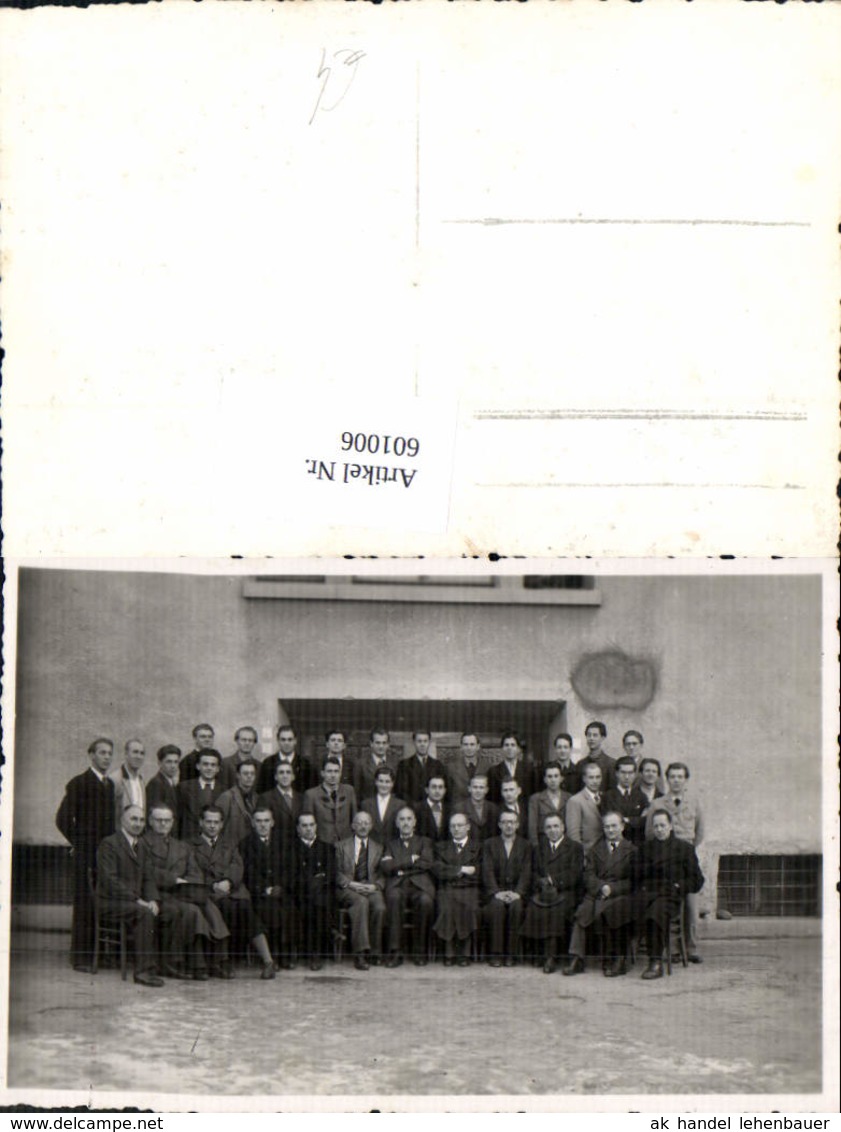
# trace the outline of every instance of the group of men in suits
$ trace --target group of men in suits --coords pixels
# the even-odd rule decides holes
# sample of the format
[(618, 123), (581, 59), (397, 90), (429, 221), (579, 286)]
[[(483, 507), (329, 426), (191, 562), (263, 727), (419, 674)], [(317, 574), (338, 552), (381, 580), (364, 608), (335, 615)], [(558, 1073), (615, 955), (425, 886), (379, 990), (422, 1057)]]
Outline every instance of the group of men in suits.
[[(483, 751), (476, 733), (462, 734), (459, 754), (446, 766), (430, 753), (431, 733), (416, 731), (413, 755), (397, 760), (384, 727), (370, 732), (370, 749), (356, 761), (346, 756), (346, 737), (340, 729), (329, 732), (320, 768), (298, 755), (294, 728), (280, 725), (277, 753), (259, 762), (253, 754), (259, 736), (251, 726), (237, 729), (233, 754), (223, 759), (208, 723), (194, 727), (195, 749), (185, 756), (172, 743), (158, 750), (158, 773), (144, 782), (142, 742), (129, 740), (122, 766), (109, 773), (114, 747), (100, 738), (89, 747), (90, 769), (70, 782), (56, 820), (73, 849), (76, 875), (71, 953), (76, 970), (92, 969), (92, 877), (102, 917), (129, 920), (139, 942), (136, 981), (157, 986), (163, 976), (184, 978), (233, 977), (230, 942), (256, 950), (266, 979), (301, 959), (318, 970), (338, 934), (347, 934), (357, 969), (402, 964), (407, 931), (415, 964), (428, 962), (430, 934), (439, 938), (446, 965), (468, 964), (480, 938), (492, 967), (517, 963), (521, 937), (541, 942), (545, 972), (555, 971), (562, 953), (570, 957), (563, 974), (579, 974), (597, 931), (607, 975), (625, 974), (629, 933), (635, 928), (646, 936), (651, 961), (644, 977), (656, 978), (671, 913), (703, 883), (694, 849), (701, 836), (701, 813), (686, 785), (690, 774), (684, 763), (668, 766), (665, 794), (659, 762), (642, 757), (643, 737), (637, 730), (625, 733), (623, 756), (615, 761), (602, 750), (607, 728), (596, 720), (584, 731), (589, 753), (574, 764), (571, 737), (561, 733), (554, 740), (555, 757), (540, 770), (524, 758), (523, 744), (513, 731), (501, 737), (502, 758), (495, 762)], [(150, 939), (156, 925), (159, 963), (153, 963)], [(700, 962), (692, 929), (689, 956)]]

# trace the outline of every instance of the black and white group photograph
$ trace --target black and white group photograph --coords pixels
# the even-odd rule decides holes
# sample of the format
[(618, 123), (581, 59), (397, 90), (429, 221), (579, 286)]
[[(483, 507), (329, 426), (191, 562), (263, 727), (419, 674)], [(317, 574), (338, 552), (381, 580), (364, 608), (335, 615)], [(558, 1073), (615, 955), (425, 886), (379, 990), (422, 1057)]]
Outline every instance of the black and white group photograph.
[(759, 1112), (783, 1096), (799, 1107), (826, 1090), (838, 983), (826, 975), (838, 947), (834, 908), (825, 908), (835, 791), (826, 628), (832, 582), (825, 568), (779, 562), (609, 565), (581, 561), (334, 561), (25, 563), (13, 568), (7, 618), (3, 790), (3, 902), (9, 923), (6, 1097), (200, 1110), (232, 1097), (255, 1109), (394, 1096), (415, 1103), (456, 1096), (559, 1109), (636, 1097), (748, 1099)]

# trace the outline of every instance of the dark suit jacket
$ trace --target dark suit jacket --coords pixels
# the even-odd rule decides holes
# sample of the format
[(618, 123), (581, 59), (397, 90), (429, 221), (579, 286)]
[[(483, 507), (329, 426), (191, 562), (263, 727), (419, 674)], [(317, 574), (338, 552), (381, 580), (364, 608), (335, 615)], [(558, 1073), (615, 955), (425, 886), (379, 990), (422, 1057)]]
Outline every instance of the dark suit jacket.
[(598, 765), (602, 771), (602, 778), (600, 789), (602, 796), (609, 789), (613, 788), (616, 784), (614, 767), (616, 760), (602, 752), (593, 759), (589, 754), (583, 757), (576, 765), (583, 788), (583, 777), (584, 771), (589, 764)]
[(293, 851), (293, 890), (296, 906), (305, 913), (316, 905), (323, 907), (328, 906), (333, 902), (336, 884), (336, 872), (335, 853), (333, 845), (317, 839), (311, 847), (306, 846), (300, 838), (296, 838)]
[(179, 839), (190, 842), (200, 833), (199, 822), (202, 808), (212, 802), (216, 802), (223, 791), (218, 776), (211, 791), (207, 791), (202, 788), (198, 778), (179, 782), (178, 790), (181, 806), (179, 826)]
[(258, 808), (267, 807), (271, 810), (274, 820), (274, 830), (283, 840), (290, 843), (297, 835), (297, 820), (302, 811), (303, 803), (303, 795), (293, 790), (291, 801), (291, 806), (286, 803), (276, 785), (271, 790), (259, 795), (257, 801)]
[(249, 809), (249, 802), (256, 806), (256, 797), (252, 795), (251, 799), (247, 800), (238, 787), (233, 787), (220, 794), (216, 801), (224, 816), (224, 823), (222, 831), (222, 837), (231, 844), (238, 846), (252, 831), (253, 827), (251, 817), (254, 808)]
[[(518, 760), (514, 777), (520, 786), (522, 793), (520, 799), (520, 804), (527, 808), (529, 797), (535, 791), (534, 772), (534, 767), (524, 759)], [(510, 777), (508, 769), (504, 762), (500, 761), (492, 766), (488, 772), (489, 791), (488, 797), (497, 804), (501, 804), (501, 783)], [(523, 830), (526, 826), (524, 821)]]
[[(593, 922), (598, 906), (610, 925), (619, 926), (631, 918), (631, 896), (633, 880), (633, 868), (636, 851), (632, 844), (624, 838), (620, 840), (615, 851), (611, 853), (607, 842), (604, 838), (592, 847), (586, 858), (584, 877), (586, 895), (580, 906), (576, 919), (584, 928)], [(609, 885), (612, 893), (606, 898), (598, 897), (602, 885)]]
[(340, 784), (337, 790), (335, 802), (329, 799), (322, 785), (306, 791), (303, 798), (302, 813), (315, 815), (319, 839), (332, 845), (352, 834), (351, 822), (357, 811), (356, 798), (352, 786)]
[[(215, 846), (211, 846), (204, 837), (198, 836), (190, 841), (189, 845), (194, 859), (204, 883), (210, 886), (224, 880), (229, 880), (231, 884), (230, 898), (238, 900), (248, 900), (249, 895), (243, 883), (244, 867), (238, 848), (223, 841), (221, 837), (217, 839)], [(210, 893), (213, 899), (219, 898)]]
[(603, 796), (602, 813), (613, 811), (620, 813), (625, 821), (625, 837), (634, 844), (639, 844), (645, 839), (645, 818), (641, 816), (650, 804), (648, 799), (637, 787), (633, 787), (627, 796), (621, 794), (619, 788), (615, 787), (607, 791)]
[(183, 782), (198, 777), (197, 763), (200, 752), (196, 749), (181, 758), (179, 769), (180, 781)]
[(468, 797), (468, 785), (473, 774), (487, 774), (492, 764), (492, 758), (483, 752), (479, 752), (475, 770), (466, 766), (463, 756), (459, 753), (446, 766), (448, 789), (448, 797), (454, 801), (462, 800)]
[(533, 886), (532, 901), (545, 906), (565, 905), (571, 911), (578, 905), (584, 890), (584, 851), (581, 845), (565, 836), (554, 853), (545, 835), (541, 835), (534, 857)]
[(703, 887), (704, 880), (693, 845), (675, 838), (673, 834), (665, 841), (652, 840), (643, 842), (638, 851), (633, 865), (633, 882), (636, 889), (643, 890), (650, 896), (666, 896), (673, 900), (678, 900), (687, 894), (698, 892)]
[[(375, 770), (371, 751), (364, 753), (355, 764), (353, 772), (353, 784), (357, 799), (368, 798), (376, 793), (374, 776)], [(399, 757), (390, 751), (386, 756), (384, 765), (388, 767), (396, 774)]]
[(393, 838), (397, 836), (396, 817), (399, 810), (407, 806), (406, 802), (392, 794), (385, 812), (385, 821), (381, 820), (375, 796), (366, 797), (359, 808), (369, 814), (372, 819), (371, 835), (384, 846)]
[(77, 870), (91, 868), (95, 865), (97, 848), (104, 838), (115, 832), (115, 794), (113, 781), (107, 778), (101, 782), (92, 769), (68, 781), (65, 793), (56, 815), (56, 826), (73, 848)]
[(121, 831), (106, 837), (101, 843), (97, 852), (97, 902), (101, 910), (107, 914), (125, 912), (133, 909), (138, 899), (157, 900), (160, 894), (154, 880), (143, 841), (139, 840), (134, 855), (125, 836)]
[[(322, 783), (321, 773), (324, 760), (328, 757), (326, 752), (321, 752), (307, 760), (307, 776), (311, 785), (307, 789), (319, 788)], [(354, 760), (345, 752), (341, 760), (340, 785), (353, 786)], [(304, 789), (295, 781), (298, 789)]]
[(418, 836), (427, 837), (434, 842), (445, 840), (449, 838), (449, 819), (451, 815), (449, 804), (445, 799), (442, 803), (442, 819), (440, 829), (436, 825), (429, 803), (425, 800), (414, 806), (417, 822), (415, 831)]
[(144, 833), (141, 840), (145, 847), (146, 859), (155, 883), (160, 893), (178, 895), (178, 889), (182, 887), (176, 883), (179, 878), (195, 883), (202, 880), (200, 872), (192, 857), (190, 847), (184, 842), (171, 837), (166, 839), (148, 828)]
[(498, 823), (500, 810), (496, 804), (486, 799), (483, 804), (483, 813), (481, 821), (472, 799), (467, 798), (459, 803), (454, 812), (462, 812), (469, 818), (471, 829), (471, 837), (476, 837), (480, 842), (499, 835)]
[[(433, 874), (444, 889), (450, 888), (477, 889), (481, 883), (482, 844), (469, 835), (463, 850), (459, 852), (452, 838), (434, 844), (434, 853)], [(469, 876), (460, 875), (460, 869), (464, 866), (473, 866), (477, 871)]]
[[(543, 790), (532, 795), (528, 804), (528, 812), (527, 835), (532, 844), (536, 846), (540, 836), (543, 832), (543, 823), (548, 816), (559, 816), (563, 819), (565, 815), (566, 805), (570, 797), (563, 789), (560, 796), (561, 800), (559, 811), (555, 809), (551, 802), (547, 791)], [(521, 828), (520, 835), (526, 835)]]
[(181, 800), (177, 786), (172, 786), (169, 781), (162, 773), (158, 772), (148, 782), (146, 786), (146, 814), (150, 814), (153, 807), (159, 805), (165, 805), (172, 810), (174, 818), (174, 831), (178, 832), (180, 821)]
[[(433, 843), (429, 838), (413, 835), (406, 848), (401, 838), (392, 839), (388, 844), (380, 863), (382, 872), (386, 879), (386, 894), (400, 888), (415, 887), (434, 899), (436, 888), (432, 873), (434, 862), (434, 852)], [(417, 857), (416, 861), (412, 861), (413, 856)]]
[[(313, 781), (311, 764), (295, 752), (292, 762), (294, 772), (293, 787), (296, 792), (301, 793), (319, 783), (318, 776)], [(256, 786), (257, 793), (261, 794), (269, 792), (275, 788), (276, 784), (275, 776), (277, 767), (280, 761), (280, 754), (276, 753), (264, 759), (260, 765)]]
[(395, 786), (395, 793), (400, 797), (406, 799), (411, 806), (425, 800), (425, 788), (430, 777), (441, 777), (447, 782), (447, 775), (444, 765), (437, 759), (431, 756), (427, 757), (425, 767), (418, 756), (414, 754), (399, 761), (397, 772), (397, 780)]
[(254, 901), (264, 898), (267, 887), (281, 887), (284, 891), (284, 895), (292, 895), (293, 881), (292, 848), (288, 841), (279, 836), (276, 829), (272, 829), (268, 844), (264, 844), (254, 830), (241, 842), (240, 851), (243, 863), (244, 882)]
[[(238, 784), (237, 769), (241, 760), (236, 753), (223, 758), (218, 780), (222, 783), (224, 790), (229, 790)], [(258, 763), (258, 778), (260, 771), (261, 759), (258, 754), (253, 754), (249, 757)]]
[(532, 866), (533, 848), (527, 840), (519, 836), (515, 837), (510, 856), (506, 857), (502, 836), (488, 839), (482, 846), (482, 882), (486, 901), (491, 899), (495, 893), (502, 891), (516, 891), (524, 902), (530, 894), (532, 885)]

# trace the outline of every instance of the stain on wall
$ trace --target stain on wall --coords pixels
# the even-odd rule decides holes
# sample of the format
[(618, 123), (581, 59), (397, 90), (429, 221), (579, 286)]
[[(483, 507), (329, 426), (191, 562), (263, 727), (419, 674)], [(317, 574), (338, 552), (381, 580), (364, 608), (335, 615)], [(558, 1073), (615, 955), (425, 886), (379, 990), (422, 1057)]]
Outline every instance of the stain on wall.
[(657, 689), (657, 672), (654, 663), (646, 659), (632, 657), (619, 650), (611, 650), (586, 655), (576, 665), (571, 676), (571, 683), (580, 700), (587, 707), (600, 710), (618, 708), (641, 710), (647, 707), (653, 700)]

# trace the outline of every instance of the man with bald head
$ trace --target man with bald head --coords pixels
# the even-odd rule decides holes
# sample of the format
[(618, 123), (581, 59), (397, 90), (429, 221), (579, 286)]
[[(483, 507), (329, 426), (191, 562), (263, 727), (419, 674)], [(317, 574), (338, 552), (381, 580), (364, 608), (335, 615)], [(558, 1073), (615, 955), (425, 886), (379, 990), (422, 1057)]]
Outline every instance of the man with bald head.
[(380, 870), (380, 861), (383, 853), (382, 846), (371, 837), (372, 819), (368, 813), (360, 810), (352, 820), (353, 836), (336, 844), (336, 869), (339, 907), (347, 908), (351, 926), (351, 948), (354, 955), (354, 964), (357, 970), (367, 970), (370, 964), (378, 964), (382, 953), (382, 935), (386, 909), (383, 895), (384, 879)]
[(424, 966), (428, 963), (429, 931), (434, 910), (435, 884), (432, 874), (434, 859), (433, 843), (430, 839), (416, 835), (416, 817), (411, 807), (403, 806), (396, 815), (398, 837), (389, 841), (381, 861), (381, 870), (385, 878), (385, 894), (388, 928), (388, 958), (385, 965), (393, 969), (403, 963), (403, 926), (406, 908), (412, 909), (413, 962), (417, 966)]

